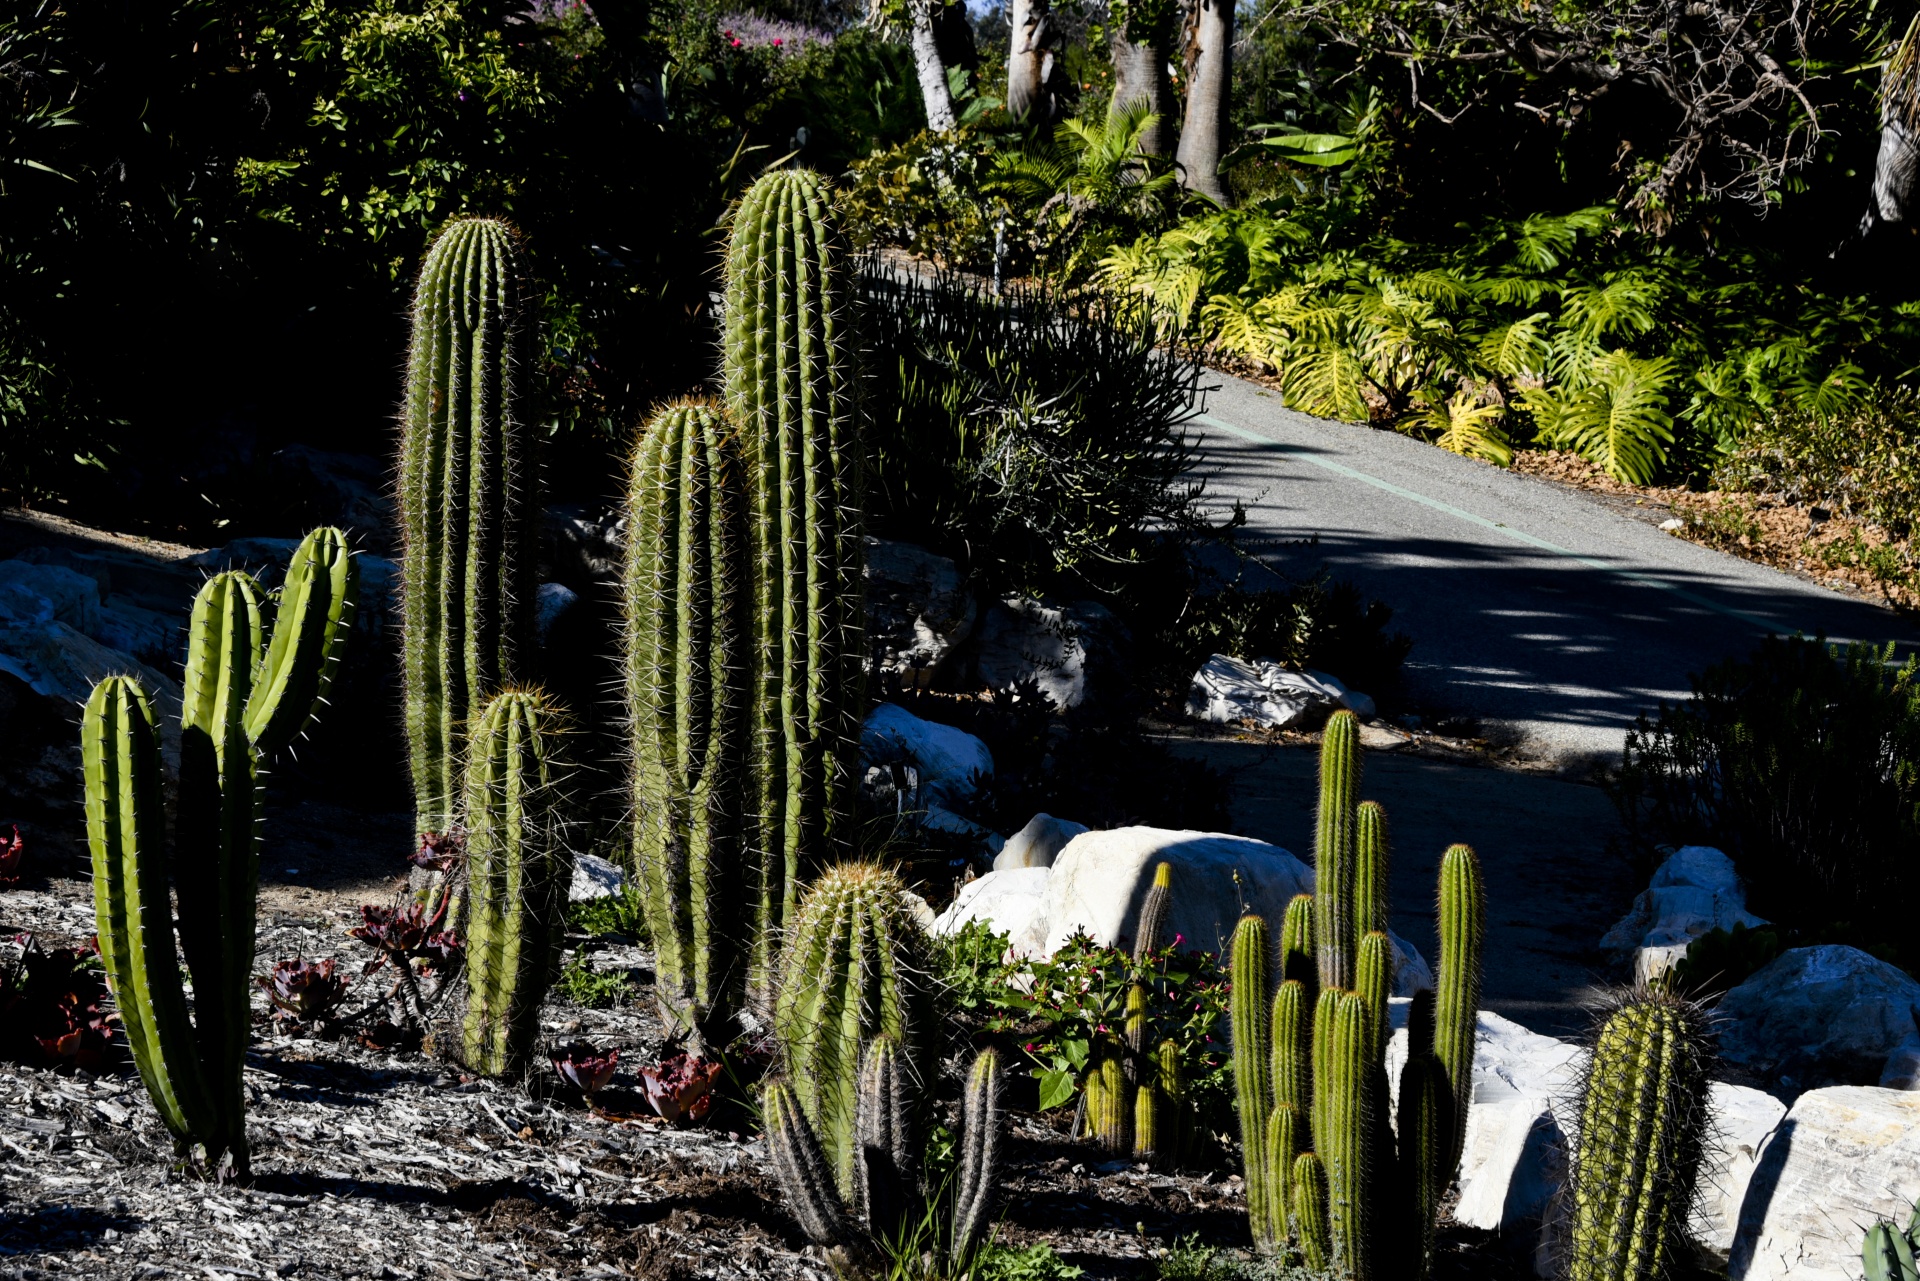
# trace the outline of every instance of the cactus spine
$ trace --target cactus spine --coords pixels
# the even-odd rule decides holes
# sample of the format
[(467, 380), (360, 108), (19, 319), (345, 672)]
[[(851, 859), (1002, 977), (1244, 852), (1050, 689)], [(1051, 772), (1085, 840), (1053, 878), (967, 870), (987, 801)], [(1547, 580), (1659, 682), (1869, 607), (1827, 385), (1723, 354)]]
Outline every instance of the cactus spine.
[(518, 1077), (526, 1067), (538, 1029), (539, 1009), (556, 967), (564, 935), (564, 910), (572, 872), (566, 771), (559, 739), (563, 729), (558, 711), (540, 691), (512, 691), (497, 694), (486, 706), (470, 734), (464, 791), (469, 885), (466, 954), (469, 993), (462, 1035), (466, 1065), (487, 1074)]
[(715, 406), (685, 402), (658, 413), (641, 439), (632, 462), (627, 505), (628, 541), (624, 586), (627, 627), (626, 681), (633, 750), (634, 863), (656, 952), (656, 994), (669, 1034), (702, 1042), (731, 1015), (745, 980), (745, 940), (738, 900), (744, 891), (743, 828), (746, 794), (749, 635), (746, 471), (738, 436)]
[(788, 1083), (826, 1152), (841, 1196), (849, 1202), (856, 1197), (858, 1077), (865, 1045), (882, 1035), (897, 1043), (907, 1074), (921, 1090), (934, 1077), (931, 943), (901, 901), (906, 888), (895, 873), (877, 865), (850, 863), (829, 870), (808, 892), (791, 925), (780, 968), (785, 977), (774, 1005), (773, 1024), (781, 1044)]
[(231, 570), (203, 583), (191, 612), (182, 702), (181, 760), (173, 876), (180, 906), (179, 936), (194, 982), (195, 1008), (189, 1023), (175, 958), (157, 747), (152, 710), (137, 680), (114, 676), (95, 685), (81, 724), (98, 936), (139, 1069), (165, 1123), (182, 1146), (201, 1143), (211, 1164), (230, 1153), (236, 1172), (247, 1171), (243, 1078), (255, 930), (260, 759), (297, 739), (324, 698), (349, 635), (358, 575), (342, 534), (326, 528), (310, 533), (293, 553), (274, 611), (270, 640), (262, 650), (263, 593), (251, 577)]
[(1280, 931), (1278, 988), (1269, 989), (1266, 923), (1256, 915), (1242, 918), (1234, 937), (1231, 983), (1232, 1063), (1239, 1103), (1250, 1225), (1257, 1248), (1275, 1251), (1291, 1231), (1310, 1268), (1336, 1267), (1354, 1281), (1427, 1274), (1438, 1207), (1457, 1167), (1470, 1081), (1485, 909), (1477, 862), (1466, 845), (1449, 849), (1440, 868), (1440, 993), (1416, 993), (1410, 1013), (1409, 1060), (1402, 1073), (1398, 1117), (1392, 1117), (1385, 1054), (1395, 952), (1388, 932), (1387, 821), (1378, 804), (1354, 802), (1360, 765), (1356, 720), (1343, 711), (1330, 719), (1322, 752), (1316, 892), (1290, 901)]
[(800, 877), (846, 846), (860, 721), (864, 711), (859, 442), (853, 406), (853, 351), (846, 254), (830, 211), (831, 189), (816, 173), (778, 169), (755, 180), (736, 210), (727, 254), (724, 371), (728, 405), (746, 434), (750, 454), (754, 637), (751, 772), (757, 782), (751, 855), (755, 863), (753, 982), (768, 986), (772, 942), (795, 908)]
[(414, 297), (399, 473), (403, 541), (402, 588), (404, 710), (418, 827), (436, 832), (453, 825), (460, 796), (464, 730), (490, 695), (519, 677), (532, 644), (536, 534), (539, 506), (532, 425), (525, 420), (518, 380), (525, 334), (520, 303), (527, 274), (513, 230), (495, 219), (459, 219), (440, 232), (423, 262)]
[(1688, 1002), (1663, 994), (1639, 993), (1625, 1000), (1601, 1025), (1587, 1073), (1579, 1133), (1570, 1167), (1571, 1229), (1569, 1281), (1646, 1281), (1666, 1275), (1680, 1255), (1704, 1145), (1710, 1045), (1704, 1014)]

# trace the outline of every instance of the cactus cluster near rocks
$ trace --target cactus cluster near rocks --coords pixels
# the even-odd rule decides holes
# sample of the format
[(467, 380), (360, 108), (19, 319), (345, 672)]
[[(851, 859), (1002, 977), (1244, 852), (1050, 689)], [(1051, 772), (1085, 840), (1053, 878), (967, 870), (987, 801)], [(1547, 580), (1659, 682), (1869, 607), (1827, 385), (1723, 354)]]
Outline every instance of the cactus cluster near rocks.
[[(1163, 1167), (1178, 1160), (1186, 1141), (1188, 1116), (1178, 1048), (1172, 1041), (1149, 1044), (1149, 991), (1143, 983), (1134, 983), (1128, 991), (1121, 1035), (1105, 1037), (1097, 1047), (1084, 1084), (1088, 1130), (1106, 1152)], [(1161, 862), (1142, 905), (1133, 950), (1135, 964), (1144, 963), (1167, 944), (1166, 930), (1172, 903), (1172, 865)]]
[(1568, 1281), (1650, 1281), (1667, 1275), (1684, 1255), (1686, 1230), (1707, 1134), (1711, 1039), (1706, 1015), (1698, 1006), (1669, 993), (1644, 991), (1631, 994), (1601, 1022), (1585, 1078), (1578, 1131), (1569, 1168), (1567, 1215)]
[(1342, 711), (1330, 718), (1323, 738), (1314, 895), (1299, 895), (1287, 908), (1276, 946), (1265, 920), (1249, 914), (1237, 926), (1230, 955), (1232, 1052), (1251, 1226), (1257, 1246), (1275, 1252), (1291, 1238), (1311, 1269), (1333, 1268), (1356, 1281), (1427, 1274), (1438, 1204), (1458, 1165), (1471, 1073), (1485, 909), (1477, 858), (1464, 844), (1446, 850), (1440, 871), (1438, 992), (1418, 993), (1409, 1010), (1409, 1055), (1400, 1077), (1398, 1116), (1391, 1117), (1385, 1057), (1393, 956), (1387, 925), (1388, 848), (1385, 815), (1376, 804), (1358, 802), (1361, 762), (1356, 718)]
[(512, 690), (496, 695), (485, 707), (469, 734), (462, 809), (467, 829), (468, 900), (466, 934), (468, 1005), (463, 1024), (463, 1059), (470, 1068), (493, 1075), (519, 1077), (531, 1060), (542, 1001), (556, 970), (564, 937), (565, 908), (572, 870), (571, 815), (561, 712), (540, 692)]
[[(807, 892), (791, 925), (774, 1025), (782, 1050), (782, 1074), (763, 1091), (762, 1108), (774, 1170), (799, 1223), (812, 1240), (837, 1252), (844, 1270), (859, 1271), (884, 1258), (932, 1252), (938, 1260), (965, 1264), (980, 1241), (1001, 1175), (1001, 1063), (991, 1047), (974, 1057), (963, 1089), (956, 1132), (959, 1162), (947, 1184), (927, 1187), (921, 1163), (938, 1063), (928, 982), (929, 940), (903, 904), (904, 885), (894, 873), (872, 865), (848, 864), (830, 870)], [(921, 1224), (934, 1227), (932, 1240), (915, 1236)]]
[(419, 830), (441, 832), (458, 822), (466, 729), (492, 694), (523, 677), (533, 641), (539, 501), (534, 428), (525, 415), (519, 381), (527, 333), (522, 304), (528, 273), (512, 227), (494, 219), (462, 218), (449, 223), (429, 249), (417, 280), (402, 417), (398, 496), (403, 539), (402, 588), (404, 719)]
[[(192, 606), (183, 689), (175, 840), (170, 861), (166, 850), (160, 737), (150, 695), (133, 676), (111, 676), (95, 684), (80, 725), (99, 948), (138, 1069), (164, 1122), (182, 1148), (201, 1143), (210, 1166), (229, 1155), (236, 1173), (245, 1175), (249, 1162), (242, 1077), (249, 1028), (257, 887), (260, 761), (294, 742), (323, 702), (349, 634), (357, 587), (357, 569), (339, 530), (311, 532), (292, 555), (264, 648), (262, 616), (269, 599), (252, 577), (236, 570), (213, 575), (201, 588)], [(178, 936), (193, 981), (194, 1003), (190, 1019), (175, 952), (176, 927), (169, 902), (169, 870), (179, 902)]]

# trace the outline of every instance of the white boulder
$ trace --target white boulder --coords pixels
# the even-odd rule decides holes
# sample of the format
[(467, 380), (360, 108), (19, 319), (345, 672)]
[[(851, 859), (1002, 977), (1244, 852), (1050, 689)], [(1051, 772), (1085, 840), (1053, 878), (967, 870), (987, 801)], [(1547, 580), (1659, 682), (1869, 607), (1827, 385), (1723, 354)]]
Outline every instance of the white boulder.
[[(1261, 728), (1304, 727), (1322, 718), (1350, 696), (1338, 682), (1312, 674), (1292, 671), (1269, 661), (1250, 662), (1225, 654), (1213, 654), (1191, 679), (1187, 702), (1188, 715), (1205, 722), (1223, 724), (1249, 722)], [(1373, 707), (1370, 699), (1366, 701), (1369, 715)]]
[(1099, 693), (1103, 680), (1115, 680), (1114, 653), (1126, 637), (1124, 625), (1105, 607), (1095, 602), (1078, 602), (1065, 607), (1050, 606), (1028, 598), (1010, 597), (991, 606), (979, 623), (973, 665), (979, 683), (997, 689), (1025, 680), (1033, 680), (1059, 710), (1075, 708)]
[(1019, 936), (1027, 934), (1043, 901), (1050, 869), (1045, 867), (1021, 867), (991, 872), (965, 884), (949, 907), (935, 919), (931, 930), (936, 936), (953, 934), (973, 920), (988, 920), (996, 932)]
[(1690, 1221), (1690, 1232), (1697, 1242), (1725, 1259), (1733, 1245), (1743, 1201), (1756, 1169), (1761, 1151), (1788, 1111), (1784, 1103), (1764, 1091), (1717, 1081), (1711, 1083), (1709, 1096), (1710, 1130), (1699, 1176), (1697, 1201)]
[(617, 895), (624, 889), (626, 879), (623, 870), (606, 859), (587, 853), (578, 853), (575, 858), (568, 900), (575, 903)]
[(905, 764), (913, 771), (917, 799), (924, 805), (943, 805), (973, 796), (977, 778), (991, 777), (995, 768), (991, 753), (983, 741), (961, 729), (922, 719), (894, 703), (882, 703), (868, 715), (861, 732), (862, 766)]
[(1725, 995), (1717, 1007), (1722, 1055), (1732, 1062), (1775, 1077), (1789, 1091), (1836, 1084), (1861, 1085), (1879, 1080), (1891, 1051), (1913, 1033), (1920, 1014), (1920, 983), (1896, 968), (1852, 947), (1830, 945), (1789, 950)]
[(1813, 1090), (1799, 1097), (1763, 1147), (1741, 1206), (1729, 1264), (1731, 1281), (1854, 1281), (1860, 1275), (1862, 1239), (1866, 1228), (1880, 1218), (1904, 1225), (1920, 1192), (1920, 1094), (1867, 1087), (1842, 1087)]
[(1648, 983), (1682, 960), (1693, 940), (1716, 929), (1730, 930), (1737, 924), (1751, 928), (1768, 923), (1746, 910), (1744, 888), (1730, 858), (1713, 847), (1691, 846), (1680, 849), (1656, 870), (1646, 891), (1637, 896), (1629, 913), (1601, 938), (1600, 946), (1622, 964), (1631, 963), (1636, 983)]
[(1046, 868), (1053, 864), (1061, 850), (1075, 837), (1090, 830), (1086, 825), (1056, 818), (1043, 812), (1037, 814), (1018, 832), (1008, 839), (994, 860), (993, 869), (997, 871), (1019, 868)]
[(932, 685), (947, 663), (952, 651), (972, 634), (977, 614), (975, 599), (954, 561), (917, 546), (868, 536), (865, 540), (864, 574), (867, 606), (866, 640), (870, 651), (869, 669), (896, 675), (909, 687), (922, 688)]

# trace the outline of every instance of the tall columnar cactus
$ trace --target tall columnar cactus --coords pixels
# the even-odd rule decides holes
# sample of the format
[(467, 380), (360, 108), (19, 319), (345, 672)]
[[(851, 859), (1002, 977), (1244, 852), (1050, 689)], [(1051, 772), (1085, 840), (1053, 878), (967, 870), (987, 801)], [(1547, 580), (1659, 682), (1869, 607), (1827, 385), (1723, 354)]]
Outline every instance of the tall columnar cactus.
[(1316, 823), (1315, 860), (1315, 930), (1318, 946), (1320, 983), (1324, 988), (1349, 989), (1353, 987), (1357, 932), (1356, 803), (1361, 771), (1358, 722), (1351, 712), (1342, 710), (1330, 717), (1324, 731), (1320, 762), (1320, 792)]
[(1402, 1072), (1396, 1117), (1385, 1067), (1388, 1000), (1394, 981), (1394, 951), (1386, 926), (1388, 902), (1386, 820), (1379, 806), (1353, 800), (1360, 771), (1356, 721), (1343, 712), (1330, 720), (1323, 748), (1316, 893), (1290, 902), (1280, 934), (1277, 987), (1267, 952), (1267, 924), (1258, 916), (1243, 917), (1234, 936), (1231, 1002), (1234, 1071), (1239, 1108), (1250, 1224), (1257, 1247), (1276, 1250), (1291, 1233), (1312, 1268), (1335, 1266), (1354, 1281), (1427, 1275), (1436, 1213), (1457, 1166), (1471, 1079), (1484, 907), (1477, 861), (1465, 845), (1449, 849), (1441, 866), (1439, 993), (1417, 993), (1411, 1012), (1409, 1060)]
[(527, 1066), (538, 1029), (541, 1004), (555, 972), (564, 935), (565, 909), (572, 872), (572, 816), (562, 738), (564, 726), (560, 711), (539, 691), (510, 690), (492, 697), (470, 732), (463, 803), (467, 826), (468, 913), (466, 946), (468, 1005), (463, 1026), (463, 1055), (467, 1066), (491, 1075), (519, 1077)]
[(404, 716), (419, 829), (444, 831), (458, 816), (465, 728), (492, 694), (522, 676), (532, 646), (539, 501), (534, 453), (535, 431), (523, 408), (526, 327), (522, 302), (528, 274), (512, 228), (493, 219), (459, 219), (447, 225), (428, 251), (416, 285), (402, 421), (399, 485), (403, 540), (402, 585)]
[(683, 402), (657, 414), (640, 440), (631, 465), (627, 507), (628, 542), (624, 581), (627, 632), (626, 685), (632, 735), (634, 859), (656, 955), (656, 995), (669, 1033), (700, 1042), (725, 1023), (743, 992), (746, 958), (744, 823), (751, 784), (746, 772), (751, 708), (747, 462), (737, 433), (717, 406)]
[(1134, 959), (1141, 962), (1168, 944), (1166, 933), (1171, 910), (1172, 884), (1172, 869), (1170, 864), (1162, 862), (1156, 867), (1153, 881), (1143, 902), (1135, 938)]
[(1700, 1008), (1670, 995), (1639, 992), (1626, 1000), (1602, 1022), (1588, 1068), (1569, 1180), (1571, 1206), (1568, 1281), (1646, 1281), (1665, 1276), (1680, 1256), (1708, 1127), (1708, 1074), (1712, 1051), (1706, 1019)]
[(292, 743), (323, 701), (350, 633), (358, 576), (345, 540), (336, 529), (309, 533), (294, 553), (275, 605), (270, 638), (262, 649), (262, 612), (268, 600), (252, 577), (232, 570), (203, 583), (191, 613), (182, 701), (181, 759), (172, 878), (179, 901), (180, 939), (195, 986), (194, 1016), (190, 1022), (174, 950), (157, 735), (147, 695), (132, 677), (111, 677), (95, 685), (81, 722), (89, 841), (94, 868), (97, 933), (137, 1065), (166, 1125), (183, 1147), (200, 1142), (212, 1164), (228, 1153), (241, 1174), (248, 1166), (242, 1073), (248, 1036), (257, 886), (260, 759)]
[(780, 967), (783, 977), (772, 1014), (789, 1085), (825, 1150), (841, 1196), (850, 1202), (857, 1194), (857, 1101), (861, 1058), (869, 1041), (884, 1035), (898, 1044), (907, 1075), (924, 1089), (936, 1068), (931, 943), (903, 902), (904, 884), (894, 872), (874, 864), (848, 863), (829, 870), (809, 890), (791, 924)]
[(860, 497), (861, 450), (853, 404), (854, 350), (846, 251), (832, 215), (830, 184), (814, 173), (787, 169), (766, 173), (747, 190), (736, 210), (727, 254), (724, 375), (728, 405), (747, 436), (751, 460), (754, 642), (751, 772), (757, 783), (753, 833), (756, 986), (767, 985), (773, 940), (795, 907), (800, 879), (846, 847), (861, 715), (864, 711)]
[(830, 1159), (789, 1082), (774, 1081), (762, 1093), (762, 1110), (775, 1174), (803, 1230), (815, 1242), (832, 1250), (842, 1273), (865, 1273), (887, 1259), (919, 1269), (923, 1245), (911, 1230), (923, 1206), (945, 1230), (945, 1239), (932, 1241), (934, 1261), (964, 1273), (980, 1241), (1002, 1177), (1001, 1148), (1005, 1124), (1000, 1102), (1002, 1073), (998, 1053), (989, 1047), (976, 1055), (963, 1088), (957, 1134), (958, 1162), (951, 1181), (938, 1190), (946, 1203), (928, 1205), (915, 1162), (921, 1154), (898, 1126), (925, 1108), (924, 1085), (902, 1072), (895, 1042), (877, 1037), (859, 1083), (858, 1107), (866, 1164), (852, 1213), (835, 1181)]

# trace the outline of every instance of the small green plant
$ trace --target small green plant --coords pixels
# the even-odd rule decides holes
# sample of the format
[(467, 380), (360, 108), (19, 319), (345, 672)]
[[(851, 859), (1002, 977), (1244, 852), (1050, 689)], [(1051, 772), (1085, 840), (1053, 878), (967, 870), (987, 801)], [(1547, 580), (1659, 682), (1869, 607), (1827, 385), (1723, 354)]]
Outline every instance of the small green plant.
[(1697, 1000), (1706, 1000), (1721, 995), (1737, 986), (1779, 956), (1787, 946), (1780, 930), (1769, 927), (1748, 928), (1738, 922), (1730, 930), (1716, 929), (1694, 940), (1681, 960), (1665, 978), (1670, 990)]
[(574, 948), (559, 976), (557, 986), (565, 997), (583, 1008), (600, 1009), (625, 1006), (638, 994), (630, 976), (625, 970), (599, 971), (592, 966), (590, 948)]
[(1085, 1275), (1084, 1270), (1063, 1260), (1050, 1243), (1041, 1240), (1020, 1248), (995, 1241), (982, 1249), (972, 1269), (971, 1281), (1075, 1281)]
[(636, 889), (629, 885), (619, 892), (571, 903), (568, 908), (568, 927), (571, 932), (595, 937), (618, 935), (640, 943), (648, 939), (643, 901)]
[(1866, 1281), (1920, 1281), (1920, 1264), (1915, 1261), (1920, 1252), (1920, 1201), (1916, 1201), (1904, 1231), (1888, 1221), (1879, 1221), (1868, 1229), (1863, 1244), (1863, 1262)]

